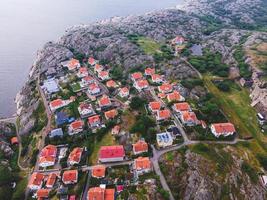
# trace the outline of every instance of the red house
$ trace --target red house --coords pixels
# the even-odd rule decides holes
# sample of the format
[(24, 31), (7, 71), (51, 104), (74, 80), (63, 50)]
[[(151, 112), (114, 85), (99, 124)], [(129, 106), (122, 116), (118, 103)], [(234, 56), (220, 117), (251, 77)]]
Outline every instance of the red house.
[(123, 147), (122, 145), (119, 145), (115, 146), (103, 146), (100, 148), (99, 155), (99, 161), (102, 162), (112, 162), (123, 161), (125, 156), (125, 152)]

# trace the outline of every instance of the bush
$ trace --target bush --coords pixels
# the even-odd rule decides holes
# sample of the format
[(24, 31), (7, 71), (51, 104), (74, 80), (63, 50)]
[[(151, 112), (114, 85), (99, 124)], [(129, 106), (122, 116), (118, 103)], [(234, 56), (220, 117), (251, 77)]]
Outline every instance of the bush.
[(137, 97), (133, 97), (130, 104), (130, 108), (134, 110), (138, 110), (144, 107), (145, 104), (147, 103), (146, 100), (145, 100), (141, 98), (136, 96)]
[(230, 87), (229, 84), (225, 83), (227, 82), (221, 81), (223, 82), (220, 82), (217, 86), (221, 91), (228, 92), (230, 91)]
[(256, 156), (258, 160), (264, 169), (267, 170), (267, 155), (263, 154), (257, 154)]
[(215, 75), (223, 77), (227, 77), (228, 73), (228, 67), (226, 64), (222, 63), (222, 56), (219, 52), (213, 53), (210, 52), (206, 50), (203, 56), (193, 56), (189, 57), (189, 62), (198, 70), (202, 73), (210, 72)]
[(244, 171), (249, 176), (251, 181), (254, 183), (256, 183), (258, 180), (258, 175), (255, 169), (253, 169), (245, 160), (242, 164), (241, 168), (243, 172)]

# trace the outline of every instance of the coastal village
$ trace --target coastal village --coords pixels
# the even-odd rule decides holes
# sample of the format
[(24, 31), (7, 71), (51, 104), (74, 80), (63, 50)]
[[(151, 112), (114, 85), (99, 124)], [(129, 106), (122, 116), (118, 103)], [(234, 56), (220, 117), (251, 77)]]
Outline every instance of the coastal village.
[(264, 200), (267, 196), (267, 118), (266, 91), (267, 36), (261, 25), (266, 23), (258, 19), (266, 10), (259, 11), (262, 6), (258, 1), (217, 1), (211, 2), (190, 0), (185, 8), (174, 8), (153, 12), (138, 16), (116, 17), (86, 25), (71, 27), (57, 42), (49, 42), (37, 53), (37, 57), (29, 73), (29, 78), (15, 99), (17, 110), (16, 116), (0, 120), (0, 200), (16, 200), (126, 200), (225, 199)]
[[(40, 75), (40, 85), (44, 102), (48, 116), (51, 120), (48, 129), (44, 131), (45, 136), (43, 146), (37, 157), (36, 163), (33, 171), (29, 178), (27, 189), (28, 196), (38, 199), (52, 199), (55, 194), (61, 199), (107, 200), (124, 199), (123, 192), (132, 186), (140, 186), (153, 184), (162, 184), (155, 179), (155, 175), (162, 177), (157, 161), (158, 157), (164, 152), (178, 148), (182, 145), (192, 143), (186, 132), (188, 128), (198, 127), (204, 131), (208, 137), (213, 137), (215, 141), (233, 139), (236, 133), (235, 127), (231, 122), (219, 121), (212, 123), (198, 119), (197, 112), (190, 104), (183, 95), (184, 86), (177, 80), (173, 81), (167, 80), (161, 72), (152, 66), (148, 66), (141, 70), (134, 71), (128, 76), (128, 80), (113, 80), (111, 70), (108, 65), (104, 65), (93, 57), (80, 61), (76, 57), (61, 63), (62, 67), (53, 73), (47, 72)], [(90, 138), (93, 134), (97, 137), (107, 137), (103, 134), (110, 135), (106, 138), (113, 141), (107, 141), (96, 149), (95, 157), (89, 161), (88, 156), (91, 152), (82, 144), (73, 142), (75, 137)], [(129, 124), (133, 117), (142, 114), (144, 124), (129, 132)], [(170, 42), (175, 48), (175, 56), (179, 53), (186, 40), (182, 37), (178, 36)], [(149, 126), (153, 126), (153, 136), (147, 137), (139, 133), (139, 129), (149, 130)]]

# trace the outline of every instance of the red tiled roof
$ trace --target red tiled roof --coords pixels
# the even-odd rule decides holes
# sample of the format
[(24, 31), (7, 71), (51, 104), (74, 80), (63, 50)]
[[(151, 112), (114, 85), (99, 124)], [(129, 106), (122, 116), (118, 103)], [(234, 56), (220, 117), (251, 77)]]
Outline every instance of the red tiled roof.
[(96, 72), (97, 71), (101, 71), (103, 68), (103, 66), (99, 64), (96, 64), (94, 68)]
[(95, 63), (95, 59), (93, 57), (89, 57), (88, 62), (90, 65), (94, 64)]
[(150, 76), (154, 74), (155, 74), (155, 68), (146, 68), (145, 70), (145, 74), (147, 75), (151, 75)]
[(153, 82), (155, 82), (159, 80), (162, 80), (162, 76), (158, 74), (153, 74), (151, 77)]
[(158, 113), (157, 112), (159, 118), (162, 119), (166, 119), (170, 118), (171, 114), (169, 110), (165, 109), (166, 110), (159, 110)]
[(125, 155), (124, 149), (122, 145), (119, 145), (115, 146), (103, 146), (100, 148), (99, 157), (102, 158), (111, 158), (124, 157)]
[(82, 148), (77, 147), (73, 149), (69, 156), (68, 161), (71, 162), (77, 162), (77, 164), (80, 160), (82, 155), (83, 149), (84, 148)]
[(57, 99), (50, 102), (50, 104), (51, 107), (59, 107), (63, 105), (64, 104), (63, 100), (59, 99)]
[(81, 74), (85, 73), (89, 72), (88, 71), (86, 67), (81, 67), (79, 70), (79, 71)]
[(172, 91), (172, 85), (167, 83), (165, 83), (160, 86), (158, 88), (160, 92), (167, 93)]
[(98, 73), (98, 77), (104, 78), (103, 77), (109, 76), (109, 72), (107, 71), (101, 71)]
[(166, 98), (166, 94), (162, 93), (159, 93), (158, 95), (159, 99), (160, 97), (161, 99)]
[(32, 185), (39, 186), (41, 185), (43, 180), (44, 180), (44, 174), (36, 172), (34, 172), (31, 176), (30, 180), (29, 181), (28, 185)]
[(192, 121), (197, 122), (198, 120), (196, 114), (193, 112), (184, 111), (183, 113), (182, 111), (182, 115), (185, 122), (190, 121)]
[(85, 76), (83, 79), (84, 81), (89, 82), (93, 80), (93, 77), (89, 76)]
[(47, 198), (49, 195), (50, 189), (39, 189), (37, 192), (37, 198)]
[(168, 102), (169, 101), (179, 101), (181, 98), (181, 96), (179, 92), (175, 91), (174, 92), (167, 95)]
[(88, 121), (90, 125), (98, 122), (100, 123), (100, 116), (99, 115), (95, 115), (93, 116), (88, 118)]
[(118, 114), (117, 110), (115, 109), (113, 109), (105, 112), (105, 116), (107, 120), (115, 118)]
[(234, 125), (231, 123), (216, 123), (212, 124), (212, 125), (217, 133), (231, 132), (235, 132), (236, 131)]
[(134, 166), (134, 169), (137, 170), (147, 169), (151, 169), (151, 162), (149, 158), (147, 157), (139, 157), (133, 161), (135, 162)]
[(68, 63), (68, 65), (71, 69), (72, 68), (79, 64), (80, 63), (79, 60), (75, 59), (71, 59)]
[(92, 176), (96, 178), (100, 178), (105, 177), (105, 175), (106, 167), (103, 165), (96, 165), (98, 166), (93, 166), (92, 171)]
[(105, 200), (114, 200), (115, 196), (115, 189), (105, 189)]
[(88, 190), (87, 199), (90, 200), (104, 200), (105, 194), (105, 189), (103, 188), (98, 187), (95, 187), (91, 188)]
[(117, 86), (116, 82), (114, 80), (110, 80), (106, 82), (106, 86), (110, 88), (112, 88), (113, 86), (113, 88)]
[(18, 138), (17, 137), (13, 137), (12, 136), (11, 141), (12, 146), (14, 144), (18, 144)]
[(136, 85), (140, 88), (145, 88), (149, 86), (149, 84), (147, 80), (138, 80), (136, 83)]
[(132, 79), (137, 80), (137, 79), (141, 79), (143, 76), (141, 72), (136, 72), (132, 74), (131, 75)]
[(98, 84), (97, 83), (93, 83), (89, 85), (89, 90), (92, 90), (90, 91), (100, 88)]
[(186, 102), (182, 102), (184, 103), (175, 103), (174, 106), (175, 110), (178, 111), (182, 112), (183, 111), (189, 111), (190, 109), (190, 105)]
[(55, 157), (57, 152), (57, 147), (54, 145), (48, 145), (46, 146), (41, 150), (40, 157), (50, 156)]
[(46, 187), (53, 187), (54, 183), (55, 184), (57, 176), (56, 173), (50, 173), (47, 179), (46, 183)]
[(104, 95), (99, 99), (99, 104), (102, 108), (102, 106), (107, 106), (111, 104), (110, 98), (108, 96)]
[(147, 152), (148, 150), (148, 145), (145, 141), (139, 140), (137, 143), (133, 144), (133, 150), (138, 153), (139, 152)]
[(70, 125), (73, 130), (79, 129), (83, 127), (84, 124), (83, 121), (79, 120), (72, 122)]
[(78, 178), (78, 171), (76, 170), (67, 170), (69, 171), (64, 171), (62, 176), (62, 180), (64, 183), (73, 182), (77, 182)]
[(126, 87), (124, 87), (120, 89), (120, 92), (123, 93), (129, 93), (129, 89)]
[(157, 101), (153, 101), (155, 102), (151, 102), (150, 101), (149, 106), (152, 111), (155, 111), (160, 110), (161, 106), (161, 103)]

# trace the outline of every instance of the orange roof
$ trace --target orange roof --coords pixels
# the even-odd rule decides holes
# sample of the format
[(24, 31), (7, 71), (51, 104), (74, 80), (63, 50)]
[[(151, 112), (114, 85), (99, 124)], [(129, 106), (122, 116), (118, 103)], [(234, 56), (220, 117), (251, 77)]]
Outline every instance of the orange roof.
[(129, 93), (129, 89), (126, 87), (124, 87), (120, 89), (120, 92), (123, 93)]
[(62, 180), (64, 183), (73, 182), (77, 182), (78, 178), (78, 171), (76, 170), (67, 170), (69, 171), (64, 171), (63, 173)]
[(111, 104), (110, 98), (108, 96), (104, 95), (99, 99), (99, 104), (102, 108), (102, 106), (107, 106)]
[(106, 86), (110, 88), (112, 88), (113, 86), (113, 88), (117, 86), (116, 82), (113, 80), (109, 80), (108, 82), (107, 80)]
[(11, 140), (11, 144), (18, 144), (18, 138), (16, 137), (12, 137)]
[(181, 96), (179, 92), (175, 91), (174, 92), (167, 95), (168, 102), (169, 101), (179, 101), (181, 98)]
[(90, 65), (94, 64), (95, 63), (95, 59), (93, 57), (89, 57), (88, 62)]
[(151, 169), (151, 162), (148, 157), (138, 157), (138, 158), (134, 160), (134, 169), (137, 170), (147, 169)]
[(73, 130), (79, 129), (82, 128), (84, 123), (82, 122), (84, 121), (78, 120), (73, 122), (70, 124), (70, 125)]
[(175, 110), (178, 111), (189, 111), (190, 109), (190, 105), (186, 102), (182, 102), (184, 103), (175, 103), (174, 106)]
[(46, 146), (41, 150), (39, 158), (39, 164), (41, 164), (45, 162), (55, 162), (57, 151), (57, 147), (53, 145), (48, 145)]
[(166, 83), (162, 84), (162, 85), (158, 87), (158, 89), (160, 92), (167, 93), (172, 91), (172, 85), (168, 83)]
[(212, 124), (212, 125), (217, 133), (234, 132), (236, 131), (234, 125), (231, 123), (216, 123)]
[(153, 82), (155, 82), (159, 80), (162, 80), (162, 76), (158, 74), (153, 74), (151, 77)]
[(99, 64), (96, 64), (94, 68), (96, 72), (97, 71), (101, 71), (103, 68), (103, 66)]
[(41, 185), (43, 180), (44, 180), (44, 174), (38, 173), (39, 172), (34, 172), (31, 176), (30, 180), (29, 181), (28, 185), (32, 185), (39, 186)]
[(98, 166), (93, 166), (92, 171), (92, 176), (96, 178), (100, 178), (105, 177), (105, 175), (106, 167), (103, 165), (96, 165)]
[(146, 68), (145, 71), (146, 76), (147, 75), (151, 75), (155, 74), (155, 68)]
[(70, 68), (77, 67), (75, 66), (79, 64), (79, 60), (75, 59), (71, 59), (68, 64), (68, 65)]
[(83, 74), (83, 73), (87, 73), (88, 71), (86, 67), (81, 67), (79, 70), (79, 72)]
[(115, 118), (118, 114), (118, 113), (116, 109), (113, 109), (105, 112), (105, 116), (107, 120), (110, 119), (111, 119)]
[(161, 103), (157, 101), (153, 101), (155, 102), (151, 102), (150, 101), (149, 106), (152, 111), (160, 110), (161, 106)]
[(88, 120), (89, 124), (93, 124), (99, 122), (100, 122), (100, 116), (99, 115), (95, 115), (93, 116), (88, 118)]
[(98, 73), (98, 77), (104, 78), (103, 77), (109, 76), (109, 72), (107, 71), (101, 71)]
[(193, 121), (196, 122), (197, 120), (196, 114), (193, 112), (184, 111), (183, 113), (182, 111), (182, 115), (185, 122), (189, 121)]
[(47, 179), (46, 183), (46, 187), (53, 187), (53, 186), (55, 183), (57, 176), (57, 174), (55, 173), (50, 173)]
[(161, 119), (165, 119), (170, 118), (171, 114), (169, 110), (165, 109), (166, 110), (159, 110), (158, 113), (158, 117)]
[(147, 152), (148, 150), (148, 145), (145, 141), (139, 140), (137, 143), (133, 144), (133, 149), (136, 153), (141, 152)]
[(89, 82), (95, 79), (92, 78), (94, 77), (89, 76), (85, 76), (83, 79), (84, 81)]
[(63, 101), (64, 100), (58, 99), (51, 101), (50, 104), (51, 107), (59, 107), (63, 105), (64, 104)]
[(132, 74), (131, 75), (132, 79), (137, 80), (137, 79), (141, 79), (143, 76), (141, 72), (136, 72)]
[(105, 200), (114, 200), (115, 198), (115, 189), (105, 189)]
[(87, 199), (90, 200), (104, 200), (105, 194), (105, 190), (104, 188), (96, 187), (92, 187), (94, 188), (90, 188), (87, 195)]
[(140, 88), (144, 88), (149, 86), (149, 84), (147, 80), (140, 80), (136, 82), (137, 86)]
[(75, 147), (69, 155), (68, 161), (71, 162), (78, 162), (76, 163), (80, 162), (81, 156), (82, 156), (83, 148), (76, 147), (76, 149)]
[(47, 198), (49, 195), (50, 189), (39, 189), (37, 192), (37, 198)]
[(166, 98), (166, 94), (162, 93), (159, 93), (158, 95), (159, 99), (160, 97), (161, 99)]

